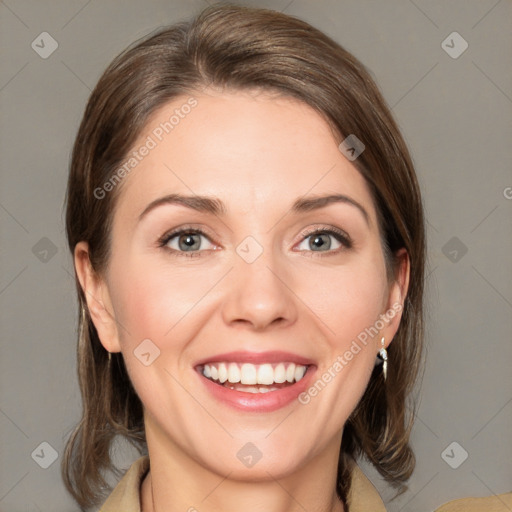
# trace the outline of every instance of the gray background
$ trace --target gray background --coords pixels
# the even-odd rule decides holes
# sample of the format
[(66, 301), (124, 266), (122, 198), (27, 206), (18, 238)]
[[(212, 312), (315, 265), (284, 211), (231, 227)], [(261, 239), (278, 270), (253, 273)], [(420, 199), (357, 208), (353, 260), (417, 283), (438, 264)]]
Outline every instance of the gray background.
[[(450, 499), (512, 491), (512, 268), (511, 264), (512, 156), (512, 2), (508, 0), (441, 0), (345, 1), (284, 0), (253, 2), (249, 5), (270, 7), (303, 18), (329, 34), (368, 65), (394, 112), (412, 152), (425, 199), (429, 248), (427, 360), (413, 442), (418, 462), (407, 493), (387, 504), (389, 511), (429, 511)], [(1, 512), (68, 511), (79, 510), (64, 490), (59, 470), (64, 441), (79, 418), (80, 407), (75, 360), (76, 307), (72, 263), (65, 242), (62, 208), (71, 146), (90, 91), (110, 60), (130, 43), (162, 25), (189, 17), (206, 5), (204, 1), (166, 1), (0, 0), (1, 73), (0, 77), (1, 183), (0, 192), (1, 250), (0, 305), (2, 336), (0, 412), (0, 508)], [(441, 43), (456, 30), (470, 46), (457, 59), (447, 54)], [(46, 31), (59, 43), (56, 51), (44, 60), (30, 45)], [(386, 500), (393, 494), (371, 467), (363, 467)], [(50, 462), (51, 450), (40, 443), (48, 442), (58, 454), (58, 459), (45, 470), (38, 463)], [(452, 53), (461, 51), (463, 42), (453, 37), (446, 42)], [(119, 451), (125, 468), (131, 464), (133, 453)]]

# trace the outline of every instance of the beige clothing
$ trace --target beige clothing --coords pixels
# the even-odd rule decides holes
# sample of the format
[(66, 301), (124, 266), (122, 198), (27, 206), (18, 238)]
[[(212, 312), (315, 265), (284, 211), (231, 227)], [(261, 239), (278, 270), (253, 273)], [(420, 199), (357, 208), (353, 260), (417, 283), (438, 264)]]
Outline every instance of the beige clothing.
[[(101, 508), (99, 512), (141, 512), (140, 501), (140, 486), (149, 469), (149, 458), (146, 454), (135, 461), (117, 485)], [(353, 469), (352, 483), (348, 498), (349, 512), (386, 512), (384, 504), (376, 489), (356, 464)], [(438, 508), (435, 512), (510, 512), (512, 508), (512, 492), (485, 498), (469, 498), (452, 501)]]

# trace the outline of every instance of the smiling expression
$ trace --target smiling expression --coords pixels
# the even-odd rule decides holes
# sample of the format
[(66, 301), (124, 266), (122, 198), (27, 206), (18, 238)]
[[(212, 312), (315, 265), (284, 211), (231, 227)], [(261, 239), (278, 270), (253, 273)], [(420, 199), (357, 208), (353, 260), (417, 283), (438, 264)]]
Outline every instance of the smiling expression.
[[(211, 92), (194, 95), (198, 105), (153, 147), (121, 184), (112, 226), (111, 257), (104, 277), (93, 291), (116, 322), (92, 316), (103, 345), (111, 352), (121, 351), (132, 383), (144, 406), (147, 443), (221, 474), (230, 471), (264, 477), (266, 470), (280, 476), (328, 453), (336, 464), (343, 426), (363, 394), (371, 374), (382, 336), (389, 342), (398, 328), (399, 314), (387, 323), (377, 337), (359, 351), (314, 399), (304, 405), (296, 397), (316, 381), (349, 348), (352, 341), (404, 296), (404, 286), (388, 282), (374, 203), (365, 179), (337, 148), (339, 144), (325, 120), (314, 109), (296, 100), (246, 92)], [(161, 108), (152, 117), (134, 147), (138, 147), (188, 98), (180, 97)], [(257, 446), (263, 457), (256, 467), (247, 470), (235, 454), (248, 442)], [(136, 354), (144, 339), (154, 361), (145, 365)]]

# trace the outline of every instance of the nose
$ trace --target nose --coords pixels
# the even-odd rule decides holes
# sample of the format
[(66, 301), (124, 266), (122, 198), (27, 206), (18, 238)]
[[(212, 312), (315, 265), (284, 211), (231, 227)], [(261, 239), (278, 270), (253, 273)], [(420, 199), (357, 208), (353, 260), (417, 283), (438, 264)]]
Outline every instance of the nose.
[(236, 255), (234, 269), (230, 274), (227, 295), (223, 305), (223, 320), (230, 326), (240, 328), (245, 327), (254, 331), (262, 331), (266, 329), (289, 326), (297, 320), (297, 299), (293, 291), (290, 273), (280, 266), (267, 249), (255, 262), (248, 263)]

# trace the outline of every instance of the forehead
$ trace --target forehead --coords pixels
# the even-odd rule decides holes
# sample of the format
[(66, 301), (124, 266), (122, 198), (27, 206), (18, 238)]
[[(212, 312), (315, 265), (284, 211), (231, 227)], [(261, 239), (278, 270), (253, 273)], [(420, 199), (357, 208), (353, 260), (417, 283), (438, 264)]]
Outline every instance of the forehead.
[(134, 159), (133, 165), (122, 181), (118, 209), (130, 216), (141, 213), (146, 205), (160, 196), (173, 192), (178, 193), (216, 196), (226, 204), (228, 212), (236, 215), (253, 211), (270, 214), (281, 212), (286, 205), (303, 196), (330, 193), (344, 193), (364, 204), (373, 218), (374, 214), (371, 196), (363, 177), (338, 149), (338, 141), (330, 126), (321, 115), (308, 105), (295, 99), (262, 93), (234, 91), (212, 92), (178, 97), (156, 111), (141, 132), (128, 157)]

